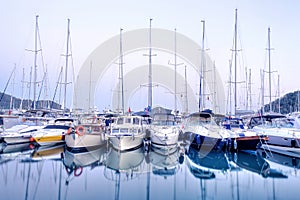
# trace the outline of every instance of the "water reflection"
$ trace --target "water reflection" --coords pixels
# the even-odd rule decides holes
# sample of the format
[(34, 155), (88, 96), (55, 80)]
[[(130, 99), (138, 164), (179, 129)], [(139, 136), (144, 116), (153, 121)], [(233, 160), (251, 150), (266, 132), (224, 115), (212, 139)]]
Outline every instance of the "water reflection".
[(152, 167), (152, 173), (156, 175), (162, 176), (167, 179), (167, 176), (172, 176), (176, 174), (179, 168), (179, 164), (182, 164), (184, 160), (184, 155), (182, 151), (179, 147), (175, 147), (167, 151), (164, 149), (153, 147), (148, 156)]
[(270, 167), (270, 165), (258, 152), (254, 151), (240, 151), (235, 153), (234, 154), (234, 162), (239, 166), (242, 168), (258, 174), (265, 178), (269, 177), (276, 178), (289, 178), (281, 172), (277, 170)]
[(202, 148), (195, 148), (192, 146), (191, 145), (188, 149), (187, 154), (190, 159), (195, 163), (203, 167), (210, 169), (221, 171), (226, 171), (230, 169), (230, 165), (227, 156), (224, 151), (216, 149), (209, 150)]
[(296, 176), (298, 175), (298, 171), (300, 168), (300, 158), (296, 157), (294, 157), (278, 153), (279, 152), (269, 151), (265, 149), (261, 149), (259, 150), (258, 151), (259, 155), (268, 161), (269, 164), (275, 168), (284, 172), (285, 172), (286, 175), (291, 175)]
[(104, 145), (96, 149), (89, 151), (75, 151), (69, 150), (66, 148), (64, 152), (63, 158), (63, 163), (65, 167), (65, 169), (68, 175), (68, 177), (65, 184), (69, 184), (70, 179), (82, 175), (83, 171), (85, 167), (89, 167), (93, 170), (96, 166), (100, 166), (105, 162), (106, 146)]
[(0, 193), (7, 199), (139, 199), (289, 199), (289, 194), (294, 196), (298, 194), (300, 159), (265, 150), (229, 152), (218, 150), (207, 151), (207, 149), (181, 145), (177, 148), (167, 151), (157, 148), (146, 148), (142, 147), (128, 151), (119, 151), (106, 144), (89, 151), (77, 151), (73, 152), (60, 145), (48, 147), (36, 147), (29, 144), (10, 146), (2, 146), (0, 157)]
[(230, 169), (229, 160), (228, 162), (227, 156), (226, 156), (224, 151), (215, 149), (208, 151), (206, 149), (196, 148), (192, 147), (194, 146), (190, 146), (187, 151), (187, 164), (191, 172), (196, 178), (205, 179), (212, 179), (216, 177), (215, 172), (219, 172), (223, 173)]

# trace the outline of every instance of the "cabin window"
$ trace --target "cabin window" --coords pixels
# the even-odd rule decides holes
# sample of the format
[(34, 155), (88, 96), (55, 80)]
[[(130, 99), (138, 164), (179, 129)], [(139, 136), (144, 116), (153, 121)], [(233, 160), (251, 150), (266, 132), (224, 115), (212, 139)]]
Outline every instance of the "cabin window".
[(117, 121), (117, 124), (123, 124), (123, 118), (119, 118)]

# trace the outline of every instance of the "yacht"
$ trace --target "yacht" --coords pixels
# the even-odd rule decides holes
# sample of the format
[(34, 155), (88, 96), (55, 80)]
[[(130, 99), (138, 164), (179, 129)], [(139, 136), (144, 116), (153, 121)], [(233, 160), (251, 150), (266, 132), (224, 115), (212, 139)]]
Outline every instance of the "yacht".
[(214, 119), (211, 113), (205, 112), (197, 112), (191, 114), (186, 118), (184, 123), (183, 126), (183, 131), (190, 145), (199, 148), (217, 149), (221, 149), (226, 146), (230, 138), (230, 131), (218, 125), (217, 124)]
[(143, 125), (143, 117), (135, 115), (124, 115), (116, 118), (114, 123), (111, 126), (110, 131), (106, 136), (109, 141), (113, 146), (115, 149), (123, 151), (123, 150), (127, 150), (137, 148), (143, 145), (144, 139), (146, 134), (146, 130), (144, 126)]
[(74, 119), (68, 118), (56, 118), (52, 124), (51, 122), (42, 129), (32, 132), (32, 141), (34, 141), (40, 145), (42, 146), (45, 145), (54, 145), (58, 143), (64, 143), (65, 141), (65, 136), (70, 129), (70, 128), (74, 128)]
[[(282, 115), (272, 115), (268, 114), (262, 116), (251, 118), (250, 122), (250, 126), (255, 132), (259, 134), (263, 134), (268, 136), (268, 141), (261, 147), (283, 153), (300, 154), (300, 129), (296, 128), (289, 120), (289, 119)], [(253, 125), (256, 123), (258, 125)]]
[(223, 120), (222, 124), (226, 129), (230, 130), (230, 135), (231, 141), (229, 146), (230, 150), (255, 150), (260, 146), (266, 141), (269, 140), (267, 136), (263, 134), (258, 134), (253, 130), (247, 128), (244, 123), (242, 119), (243, 118), (231, 117), (225, 117)]
[(154, 114), (152, 118), (152, 122), (150, 126), (151, 138), (151, 145), (159, 148), (163, 147), (168, 148), (176, 147), (178, 143), (178, 139), (180, 132), (180, 127), (177, 123), (176, 118), (174, 114), (158, 113)]
[(86, 117), (82, 117), (79, 121), (80, 122), (75, 128), (68, 131), (65, 137), (65, 139), (66, 145), (69, 150), (75, 151), (79, 151), (90, 150), (94, 148), (96, 148), (104, 144), (105, 144), (105, 139), (104, 135), (105, 127), (104, 118), (96, 116), (84, 116)]

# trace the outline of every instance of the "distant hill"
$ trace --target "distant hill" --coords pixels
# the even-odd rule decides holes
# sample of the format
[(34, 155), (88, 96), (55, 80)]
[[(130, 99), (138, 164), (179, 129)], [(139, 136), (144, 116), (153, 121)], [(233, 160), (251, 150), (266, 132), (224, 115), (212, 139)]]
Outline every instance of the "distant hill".
[[(300, 94), (300, 92), (298, 96), (298, 91), (296, 91), (287, 94), (280, 98), (280, 113), (285, 114), (286, 114), (300, 110), (298, 103), (298, 99)], [(277, 99), (271, 103), (272, 105), (272, 111), (274, 112), (278, 112), (279, 114), (279, 99)], [(268, 103), (267, 105), (264, 106), (265, 113), (270, 111), (270, 107)]]
[[(300, 102), (300, 92), (298, 97), (298, 91), (294, 91), (294, 92), (289, 93), (280, 98), (280, 113), (285, 114), (292, 113), (290, 112), (300, 111), (300, 109), (298, 103), (298, 99), (299, 97), (299, 104)], [(39, 101), (37, 101), (36, 108), (39, 109), (48, 108), (52, 107), (52, 109), (61, 109), (61, 105), (55, 102), (43, 100)], [(0, 91), (0, 109), (10, 109), (11, 95), (4, 94)], [(19, 109), (21, 103), (21, 99), (13, 97), (12, 100), (12, 108)], [(22, 109), (26, 109), (30, 108), (32, 104), (32, 100), (24, 99), (22, 105)], [(279, 99), (276, 99), (276, 100), (272, 102), (272, 111), (275, 112), (279, 112)], [(269, 112), (270, 110), (269, 104), (267, 104), (263, 107), (265, 112)]]
[[(43, 100), (36, 102), (36, 109), (42, 109), (47, 108), (60, 109), (61, 107), (61, 105), (55, 102)], [(0, 92), (0, 109), (10, 109), (11, 95), (8, 95)], [(12, 108), (14, 109), (18, 109), (20, 108), (21, 100), (21, 99), (14, 97), (12, 97)], [(24, 99), (22, 103), (22, 107), (21, 109), (27, 109), (31, 107), (32, 103), (32, 101), (27, 99)]]

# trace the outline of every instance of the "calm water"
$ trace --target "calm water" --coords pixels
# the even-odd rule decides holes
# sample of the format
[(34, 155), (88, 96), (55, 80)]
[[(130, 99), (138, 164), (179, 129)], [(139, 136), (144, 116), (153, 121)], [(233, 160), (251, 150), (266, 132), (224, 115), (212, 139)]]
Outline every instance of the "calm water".
[(299, 199), (300, 181), (299, 160), (269, 152), (255, 151), (232, 153), (217, 151), (207, 151), (185, 147), (179, 148), (174, 151), (170, 150), (168, 154), (158, 149), (152, 149), (148, 152), (142, 147), (133, 151), (119, 152), (107, 145), (87, 152), (75, 153), (70, 152), (62, 145), (50, 148), (33, 148), (27, 144), (16, 146), (8, 146), (4, 148), (0, 158), (0, 188), (1, 198), (8, 199), (139, 199), (262, 199)]

